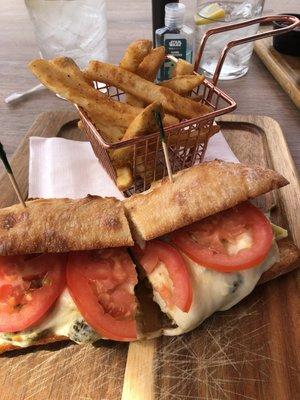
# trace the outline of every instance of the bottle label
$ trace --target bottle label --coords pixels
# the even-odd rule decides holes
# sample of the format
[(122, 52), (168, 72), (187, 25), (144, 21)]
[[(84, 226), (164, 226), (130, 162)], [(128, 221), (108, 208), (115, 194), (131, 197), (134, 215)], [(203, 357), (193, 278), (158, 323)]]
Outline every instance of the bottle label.
[[(177, 34), (166, 34), (164, 37), (164, 43), (166, 54), (172, 55), (177, 58), (187, 59), (187, 39)], [(160, 80), (165, 80), (169, 79), (172, 75), (172, 71), (175, 65), (171, 60), (166, 60), (160, 74)]]
[(186, 59), (187, 41), (185, 38), (174, 35), (166, 34), (164, 40), (165, 44), (166, 54), (170, 54), (178, 58)]

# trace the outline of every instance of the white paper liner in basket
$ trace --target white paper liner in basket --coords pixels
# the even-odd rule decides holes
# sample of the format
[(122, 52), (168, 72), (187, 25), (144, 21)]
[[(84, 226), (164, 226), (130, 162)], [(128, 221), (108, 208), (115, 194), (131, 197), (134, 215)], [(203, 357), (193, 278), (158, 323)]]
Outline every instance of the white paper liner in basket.
[[(82, 142), (59, 138), (46, 138), (31, 137), (30, 142), (29, 185), (29, 197), (34, 198), (38, 197), (49, 198), (58, 197), (79, 198), (91, 194), (107, 197), (111, 196), (120, 199), (125, 198), (108, 174), (98, 161), (93, 151), (89, 142)], [(205, 160), (220, 159), (227, 161), (238, 162), (225, 139), (223, 135), (219, 132), (211, 138), (205, 156)]]

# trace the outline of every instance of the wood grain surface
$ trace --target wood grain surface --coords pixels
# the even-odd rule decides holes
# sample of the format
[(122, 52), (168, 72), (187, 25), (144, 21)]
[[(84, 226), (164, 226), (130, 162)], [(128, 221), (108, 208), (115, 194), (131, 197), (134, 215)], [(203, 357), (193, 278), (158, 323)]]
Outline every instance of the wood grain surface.
[(290, 56), (281, 54), (274, 49), (272, 45), (272, 38), (265, 38), (267, 39), (260, 40), (256, 42), (254, 48), (256, 53), (260, 58), (281, 86), (290, 97), (297, 107), (300, 108), (300, 57)]
[[(295, 400), (300, 389), (298, 377), (300, 370), (299, 354), (296, 350), (299, 346), (299, 322), (297, 318), (299, 311), (299, 280), (294, 272), (259, 287), (248, 297), (229, 311), (215, 314), (191, 333), (174, 338), (166, 337), (150, 341), (131, 344), (117, 343), (103, 341), (95, 346), (80, 346), (66, 342), (8, 353), (0, 357), (0, 374), (1, 400), (120, 400), (221, 400), (225, 399), (236, 400), (253, 399)], [(299, 244), (299, 228), (297, 211), (300, 207), (299, 197), (299, 182), (279, 125), (271, 118), (230, 115), (222, 118), (222, 129), (231, 147), (241, 161), (275, 167), (292, 181), (290, 192), (283, 188), (270, 199), (264, 197), (260, 200), (267, 207), (275, 202), (277, 206), (273, 218), (286, 226)], [(83, 139), (72, 120), (77, 116), (67, 112), (41, 114), (28, 133), (46, 137), (59, 136), (78, 139)], [(14, 158), (14, 168), (27, 171), (28, 164), (27, 135)], [(0, 199), (5, 201), (5, 205), (14, 201), (13, 193), (0, 177)], [(283, 207), (295, 210), (286, 216), (282, 214)], [(26, 195), (26, 189), (23, 184), (22, 189)], [(282, 158), (289, 161), (281, 163)]]
[[(250, 68), (247, 75), (237, 80), (220, 82), (220, 87), (230, 94), (238, 103), (237, 114), (265, 115), (276, 119), (282, 127), (293, 158), (297, 167), (300, 168), (300, 137), (299, 133), (300, 119), (300, 112), (256, 55), (254, 54), (251, 60)], [(1, 2), (0, 24), (1, 28), (0, 45), (0, 99), (4, 98), (13, 92), (21, 92), (36, 85), (37, 81), (27, 68), (27, 64), (30, 60), (39, 56), (32, 25), (30, 21), (25, 7), (24, 0), (6, 0)], [(107, 0), (107, 5), (109, 58), (111, 62), (119, 62), (122, 53), (130, 42), (138, 38), (152, 38), (151, 17), (151, 0), (145, 0)], [(46, 89), (36, 94), (10, 106), (0, 101), (0, 139), (11, 156), (34, 120), (40, 113), (53, 110), (72, 110), (72, 106), (57, 97)], [(270, 14), (288, 12), (299, 12), (299, 0), (266, 0), (265, 5), (265, 13)], [(183, 0), (187, 7), (187, 23), (192, 24), (196, 0)]]
[[(28, 189), (28, 172), (29, 150), (29, 138), (33, 136), (45, 137), (45, 138), (59, 135), (63, 127), (70, 122), (74, 122), (78, 117), (76, 111), (67, 111), (55, 112), (46, 112), (39, 115), (28, 132), (22, 140), (10, 162), (14, 175), (22, 193), (25, 198), (27, 197)], [(0, 207), (5, 207), (18, 201), (17, 197), (12, 186), (9, 181), (7, 174), (2, 174), (0, 178)], [(83, 139), (81, 132), (76, 128), (82, 139)]]

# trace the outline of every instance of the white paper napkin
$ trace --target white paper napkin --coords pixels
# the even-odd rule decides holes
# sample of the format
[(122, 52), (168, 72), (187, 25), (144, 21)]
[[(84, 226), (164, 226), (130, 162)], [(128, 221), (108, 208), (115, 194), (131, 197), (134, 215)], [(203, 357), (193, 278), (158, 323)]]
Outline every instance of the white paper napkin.
[(232, 151), (222, 133), (218, 131), (218, 133), (211, 137), (211, 139), (209, 140), (207, 149), (204, 157), (204, 161), (207, 161), (217, 159), (229, 162), (234, 162), (238, 163), (239, 161)]
[(76, 198), (84, 197), (88, 194), (99, 195), (103, 197), (115, 197), (119, 199), (124, 199), (123, 195), (100, 164), (93, 151), (89, 142), (84, 142), (69, 140), (61, 138), (47, 138), (31, 137), (30, 142), (29, 183), (29, 197), (33, 198), (37, 197), (50, 198), (54, 197), (59, 198), (63, 197)]
[[(29, 185), (29, 197), (58, 198), (64, 197), (75, 198), (85, 197), (88, 194), (99, 195), (103, 197), (115, 197), (119, 199), (124, 199), (123, 195), (119, 190), (106, 172), (99, 163), (95, 155), (89, 142), (82, 142), (58, 138), (47, 138), (31, 137), (30, 142)], [(205, 156), (205, 160), (221, 159), (227, 161), (238, 162), (226, 141), (223, 135), (219, 132), (211, 138)]]

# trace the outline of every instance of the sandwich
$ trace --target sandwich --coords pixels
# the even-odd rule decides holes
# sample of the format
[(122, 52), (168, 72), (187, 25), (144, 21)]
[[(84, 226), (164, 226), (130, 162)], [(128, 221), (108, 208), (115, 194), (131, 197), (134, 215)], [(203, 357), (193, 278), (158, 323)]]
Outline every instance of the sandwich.
[(0, 351), (61, 340), (70, 339), (80, 343), (94, 341), (102, 337), (117, 340), (133, 340), (137, 338), (135, 317), (136, 307), (134, 289), (137, 279), (135, 267), (128, 254), (125, 246), (132, 246), (133, 242), (122, 203), (112, 198), (100, 198), (96, 196), (89, 196), (80, 200), (60, 199), (38, 199), (26, 202), (26, 209), (19, 204), (0, 211), (0, 250), (1, 254), (0, 267)]
[[(153, 289), (153, 299), (173, 323), (163, 329), (163, 335), (178, 335), (193, 329), (214, 312), (229, 309), (249, 294), (260, 281), (272, 279), (284, 271), (287, 265), (283, 266), (284, 255), (291, 257), (288, 262), (292, 264), (298, 257), (299, 252), (286, 241), (277, 242), (275, 238), (283, 238), (287, 236), (287, 232), (271, 224), (266, 215), (248, 201), (264, 193), (287, 184), (285, 179), (272, 171), (251, 168), (238, 164), (213, 161), (177, 173), (172, 184), (166, 179), (142, 195), (136, 195), (125, 201), (125, 206), (135, 241), (140, 246), (135, 246), (133, 253), (137, 262), (142, 266)], [(155, 212), (163, 207), (163, 214)]]
[(173, 184), (166, 179), (154, 183), (148, 191), (134, 195), (122, 202), (115, 199), (92, 196), (82, 199), (34, 199), (26, 202), (26, 208), (16, 205), (0, 210), (0, 352), (63, 340), (71, 340), (77, 343), (93, 343), (100, 339), (131, 341), (162, 335), (179, 335), (191, 330), (216, 311), (230, 308), (250, 293), (257, 284), (289, 271), (297, 266), (299, 251), (287, 238), (279, 240), (287, 234), (282, 228), (273, 226), (267, 217), (250, 200), (287, 184), (287, 180), (274, 171), (219, 161), (211, 161), (182, 171), (174, 175)]

